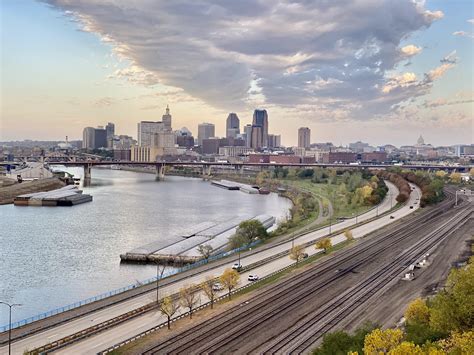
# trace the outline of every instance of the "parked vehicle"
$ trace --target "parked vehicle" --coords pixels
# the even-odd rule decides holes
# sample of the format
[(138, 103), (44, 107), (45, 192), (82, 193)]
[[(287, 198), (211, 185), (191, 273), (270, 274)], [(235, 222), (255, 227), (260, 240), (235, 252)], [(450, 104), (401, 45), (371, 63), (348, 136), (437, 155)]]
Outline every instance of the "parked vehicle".
[(252, 274), (251, 273), (248, 277), (248, 281), (257, 281), (259, 279), (258, 275)]
[(396, 218), (392, 215), (391, 214), (390, 219), (394, 219)]

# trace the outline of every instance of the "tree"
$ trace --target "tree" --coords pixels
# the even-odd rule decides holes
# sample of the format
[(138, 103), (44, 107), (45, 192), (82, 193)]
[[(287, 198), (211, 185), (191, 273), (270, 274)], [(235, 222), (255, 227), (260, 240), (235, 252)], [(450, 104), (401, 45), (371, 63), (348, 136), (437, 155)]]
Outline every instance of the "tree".
[(474, 167), (470, 169), (469, 174), (471, 178), (474, 178)]
[(435, 175), (435, 176), (440, 178), (444, 178), (447, 174), (445, 171), (441, 170), (440, 170), (436, 172)]
[(474, 269), (473, 264), (469, 263), (465, 269), (453, 269), (448, 278), (445, 289), (434, 297), (430, 305), (430, 326), (434, 329), (447, 334), (453, 331), (466, 331), (474, 329), (474, 293)]
[(230, 301), (231, 297), (231, 292), (238, 284), (240, 280), (240, 276), (239, 274), (236, 270), (230, 269), (226, 269), (220, 277), (221, 282), (228, 291), (228, 296)]
[(303, 245), (294, 245), (290, 250), (290, 251), (289, 255), (291, 259), (296, 261), (296, 265), (303, 257), (304, 253), (304, 249)]
[(190, 286), (185, 286), (180, 289), (180, 301), (182, 306), (189, 309), (189, 314), (191, 319), (192, 317), (192, 312), (195, 306), (198, 304), (199, 300), (199, 296), (197, 292), (196, 291), (196, 286), (194, 285), (188, 285)]
[(388, 352), (388, 355), (424, 355), (425, 353), (420, 346), (416, 345), (413, 343), (404, 341), (400, 344)]
[(319, 240), (318, 240), (315, 245), (315, 249), (323, 249), (323, 253), (327, 253), (327, 250), (332, 247), (332, 243), (330, 238), (323, 238)]
[(238, 228), (236, 232), (237, 239), (241, 241), (243, 245), (248, 244), (258, 239), (265, 239), (268, 235), (267, 231), (261, 222), (257, 220), (253, 219), (251, 220), (247, 220), (240, 223)]
[(347, 241), (349, 241), (354, 240), (353, 234), (351, 230), (347, 229), (344, 231), (344, 235)]
[(205, 281), (201, 284), (201, 288), (209, 300), (211, 304), (211, 309), (213, 309), (213, 305), (218, 291), (216, 291), (214, 287), (217, 283), (216, 277), (208, 276)]
[(403, 332), (399, 329), (389, 329), (383, 330), (379, 329), (375, 329), (365, 337), (364, 344), (364, 354), (386, 354), (391, 350), (395, 348), (401, 343), (403, 336)]
[(473, 330), (469, 331), (461, 332), (454, 332), (446, 339), (441, 340), (437, 343), (445, 353), (454, 354), (474, 354), (474, 331)]
[(199, 253), (206, 261), (207, 264), (209, 258), (211, 255), (213, 251), (213, 247), (211, 245), (207, 244), (203, 245), (202, 243), (201, 245), (199, 245), (197, 249)]
[(408, 306), (405, 312), (405, 317), (408, 322), (422, 324), (429, 324), (430, 317), (430, 313), (429, 309), (424, 300), (418, 298), (411, 302)]
[(460, 173), (454, 172), (450, 174), (450, 181), (455, 184), (457, 184), (461, 183), (462, 179), (462, 177)]
[(269, 171), (262, 171), (257, 174), (256, 181), (257, 185), (260, 185), (264, 183), (270, 176), (268, 172)]
[(170, 323), (171, 319), (174, 315), (178, 311), (180, 306), (179, 305), (173, 297), (167, 296), (160, 303), (159, 308), (161, 313), (167, 317), (167, 326), (169, 330), (170, 328)]

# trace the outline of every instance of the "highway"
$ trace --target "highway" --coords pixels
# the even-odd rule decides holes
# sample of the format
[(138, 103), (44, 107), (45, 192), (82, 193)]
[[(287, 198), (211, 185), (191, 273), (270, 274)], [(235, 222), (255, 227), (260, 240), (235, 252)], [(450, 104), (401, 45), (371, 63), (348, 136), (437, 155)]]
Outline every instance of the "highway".
[[(12, 346), (14, 353), (22, 353), (24, 349), (32, 349), (100, 323), (147, 304), (155, 300), (155, 291), (151, 292), (111, 306), (27, 337), (14, 342)], [(155, 310), (143, 315), (65, 348), (59, 352), (78, 354), (96, 352), (115, 344), (155, 325), (165, 320)], [(419, 206), (417, 200), (421, 195), (419, 189), (415, 187), (406, 205), (392, 213), (395, 219), (391, 219), (386, 216), (352, 229), (354, 237), (358, 238), (401, 218), (415, 211)], [(183, 285), (200, 283), (208, 276), (219, 276), (228, 265), (208, 270), (182, 281), (160, 287), (160, 295), (163, 296), (176, 293)], [(242, 257), (242, 265), (249, 265), (260, 260), (290, 249), (292, 241), (284, 243), (258, 253)], [(287, 255), (251, 271), (261, 276), (281, 268), (293, 262)], [(390, 193), (386, 199), (382, 202), (378, 209), (379, 214), (389, 210), (391, 205), (395, 206), (395, 199), (398, 193), (395, 186), (387, 182)], [(295, 239), (294, 244), (301, 244), (327, 235), (328, 227), (305, 235)], [(349, 228), (355, 224), (355, 217), (333, 225), (333, 230)], [(359, 222), (375, 217), (377, 210), (373, 209), (357, 218)], [(333, 245), (346, 239), (341, 234), (332, 237)], [(317, 252), (312, 246), (305, 251), (310, 255)], [(241, 286), (246, 283), (248, 273), (243, 273)], [(0, 348), (0, 353), (6, 353), (7, 347)], [(408, 208), (413, 205), (413, 209)]]
[[(405, 224), (363, 241), (354, 247), (343, 250), (336, 256), (329, 258), (283, 280), (272, 286), (256, 292), (248, 301), (229, 308), (212, 318), (208, 318), (194, 325), (169, 334), (164, 333), (155, 339), (155, 343), (144, 354), (179, 353), (264, 353), (280, 354), (295, 353), (308, 353), (323, 335), (339, 325), (341, 321), (350, 322), (351, 317), (355, 320), (359, 311), (370, 305), (371, 299), (377, 298), (381, 294), (392, 284), (398, 281), (405, 270), (428, 253), (434, 250), (459, 227), (472, 217), (472, 205), (466, 204), (460, 208), (441, 212), (445, 207), (454, 202), (452, 194), (449, 199), (427, 213), (410, 220)], [(444, 214), (439, 219), (440, 212)]]

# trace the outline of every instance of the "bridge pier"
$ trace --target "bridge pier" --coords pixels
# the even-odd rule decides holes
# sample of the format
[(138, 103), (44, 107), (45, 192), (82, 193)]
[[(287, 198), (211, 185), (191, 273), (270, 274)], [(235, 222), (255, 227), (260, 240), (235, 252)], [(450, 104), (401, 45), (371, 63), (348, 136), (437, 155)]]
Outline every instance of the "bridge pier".
[(84, 167), (84, 178), (83, 185), (86, 186), (90, 186), (91, 182), (91, 173), (92, 165), (90, 164), (85, 164)]
[(156, 164), (156, 173), (155, 180), (158, 181), (163, 181), (165, 176), (165, 165), (163, 164)]
[(211, 165), (203, 165), (202, 168), (202, 176), (204, 180), (208, 180), (211, 175), (212, 172)]

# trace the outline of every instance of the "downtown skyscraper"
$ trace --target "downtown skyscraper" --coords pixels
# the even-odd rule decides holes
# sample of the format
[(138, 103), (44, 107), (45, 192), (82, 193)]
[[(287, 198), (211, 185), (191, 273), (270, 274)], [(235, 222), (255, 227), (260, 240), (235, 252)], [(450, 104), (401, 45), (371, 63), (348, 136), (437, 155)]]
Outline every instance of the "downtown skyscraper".
[(252, 141), (255, 141), (251, 145), (256, 148), (264, 147), (268, 147), (268, 115), (265, 109), (261, 110), (257, 109), (254, 111), (253, 118), (252, 127), (255, 127), (255, 130), (259, 132), (258, 134), (252, 134)]

